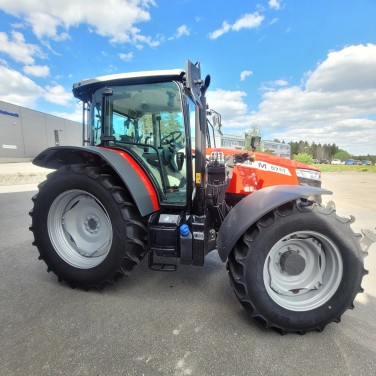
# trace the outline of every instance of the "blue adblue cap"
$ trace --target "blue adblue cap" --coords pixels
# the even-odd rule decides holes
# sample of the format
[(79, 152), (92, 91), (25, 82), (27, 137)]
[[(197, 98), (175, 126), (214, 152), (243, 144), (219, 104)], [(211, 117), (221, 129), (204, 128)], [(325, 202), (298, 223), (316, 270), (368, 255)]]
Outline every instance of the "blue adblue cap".
[(184, 224), (180, 226), (180, 232), (181, 236), (185, 237), (189, 235), (190, 231), (188, 225), (186, 224)]

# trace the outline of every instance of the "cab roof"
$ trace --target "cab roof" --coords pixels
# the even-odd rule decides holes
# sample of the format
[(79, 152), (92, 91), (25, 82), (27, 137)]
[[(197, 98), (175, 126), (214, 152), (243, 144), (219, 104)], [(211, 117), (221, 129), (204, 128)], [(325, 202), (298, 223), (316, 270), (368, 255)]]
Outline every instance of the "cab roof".
[(173, 69), (171, 70), (159, 70), (135, 72), (123, 73), (98, 77), (89, 79), (85, 79), (77, 83), (73, 84), (73, 88), (72, 90), (75, 97), (85, 102), (91, 99), (93, 92), (102, 87), (108, 86), (130, 85), (150, 83), (170, 81), (182, 81), (185, 71), (181, 69)]

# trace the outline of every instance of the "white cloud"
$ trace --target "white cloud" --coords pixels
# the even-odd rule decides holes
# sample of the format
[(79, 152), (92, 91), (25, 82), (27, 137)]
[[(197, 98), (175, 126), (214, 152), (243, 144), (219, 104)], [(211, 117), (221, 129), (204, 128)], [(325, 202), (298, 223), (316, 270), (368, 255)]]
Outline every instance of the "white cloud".
[(268, 2), (270, 8), (274, 9), (279, 10), (281, 6), (281, 1), (279, 0), (269, 0), (269, 4)]
[(241, 72), (240, 75), (240, 80), (243, 81), (247, 78), (245, 77), (247, 77), (253, 74), (253, 72), (249, 70), (245, 70)]
[(151, 47), (155, 47), (159, 46), (162, 40), (163, 40), (163, 36), (158, 36), (158, 38), (156, 39), (154, 39), (149, 36), (145, 36), (137, 33), (133, 35), (132, 43), (133, 43), (138, 47), (136, 48), (142, 49), (145, 44), (150, 46)]
[[(38, 85), (32, 80), (21, 73), (9, 67), (0, 65), (0, 99), (7, 102), (18, 105), (29, 107), (34, 107), (38, 99), (43, 98), (49, 102), (61, 105), (68, 105), (73, 98), (71, 92), (66, 91), (61, 85), (56, 84), (52, 86), (48, 86), (44, 89)], [(45, 66), (25, 66), (24, 69), (25, 73), (40, 77), (49, 74), (49, 68)]]
[(219, 89), (212, 91), (208, 91), (207, 95), (209, 108), (213, 109), (221, 114), (222, 118), (230, 120), (236, 118), (241, 117), (246, 115), (248, 109), (244, 99), (248, 95), (243, 91), (228, 91)]
[(349, 46), (340, 51), (334, 51), (329, 53), (327, 59), (319, 65), (315, 71), (311, 73), (306, 83), (306, 87), (308, 91), (320, 91), (331, 92), (349, 90), (367, 90), (376, 88), (376, 45), (372, 44), (367, 45)]
[(188, 36), (190, 35), (190, 31), (188, 27), (185, 25), (181, 25), (177, 30), (176, 37), (179, 38), (183, 36)]
[(184, 25), (179, 26), (174, 34), (167, 39), (170, 40), (178, 39), (184, 36), (189, 36), (190, 34), (190, 30), (187, 26), (183, 24)]
[(209, 38), (212, 39), (216, 39), (226, 33), (230, 31), (231, 27), (231, 25), (226, 21), (225, 20), (222, 24), (221, 28), (220, 28), (209, 34)]
[(288, 84), (289, 83), (285, 80), (280, 79), (280, 80), (273, 81), (275, 82), (273, 83), (277, 86), (287, 86)]
[(279, 19), (277, 18), (272, 19), (269, 23), (269, 25), (272, 25), (278, 22)]
[[(247, 109), (245, 93), (233, 91), (221, 92), (210, 99), (210, 105), (219, 112), (222, 112), (223, 131), (227, 133), (238, 133), (249, 128), (251, 124), (256, 124), (261, 128), (263, 135), (267, 134), (270, 139), (276, 138), (283, 139), (287, 142), (293, 140), (304, 140), (325, 143), (334, 143), (341, 148), (357, 155), (366, 154), (376, 154), (376, 87), (376, 45), (368, 44), (347, 47), (339, 51), (330, 52), (325, 60), (319, 64), (314, 71), (309, 73), (306, 82), (301, 86), (288, 86), (287, 82), (283, 80), (274, 81), (274, 90), (265, 91), (257, 111), (251, 112)], [(223, 100), (227, 97), (232, 100)], [(233, 109), (242, 109), (237, 111)]]
[(58, 85), (50, 86), (46, 86), (46, 90), (43, 96), (44, 96), (45, 100), (51, 103), (52, 103), (65, 106), (67, 105), (71, 102), (73, 98), (71, 92), (67, 92), (62, 85)]
[[(111, 42), (120, 43), (140, 41), (141, 34), (139, 29), (135, 27), (136, 24), (149, 21), (150, 17), (149, 8), (155, 5), (154, 0), (111, 0), (110, 4), (104, 5), (102, 0), (81, 1), (71, 0), (60, 1), (50, 0), (26, 0), (22, 1), (2, 0), (0, 4), (0, 8), (5, 12), (21, 19), (28, 24), (29, 24), (36, 36), (41, 39), (50, 38), (58, 41), (69, 38), (69, 28), (81, 25), (87, 25), (89, 29), (98, 34), (111, 40)], [(155, 43), (149, 36), (144, 39), (144, 43)]]
[(0, 66), (0, 99), (7, 102), (18, 105), (24, 106), (33, 107), (38, 98), (44, 93), (44, 90), (33, 81), (27, 77), (18, 72), (14, 70), (4, 66)]
[(25, 74), (26, 74), (37, 77), (45, 77), (49, 76), (50, 72), (50, 70), (48, 66), (44, 65), (45, 66), (33, 65), (26, 65), (28, 66), (24, 66), (23, 70)]
[(73, 112), (54, 112), (51, 114), (65, 119), (66, 119), (79, 122), (80, 124), (82, 121), (82, 103), (80, 102), (76, 102), (75, 107)]
[(232, 30), (237, 31), (238, 31), (245, 28), (249, 28), (249, 29), (258, 27), (264, 19), (264, 16), (259, 15), (257, 12), (255, 13), (246, 14), (243, 16), (232, 25)]
[(209, 36), (210, 39), (216, 39), (231, 30), (234, 31), (239, 31), (243, 29), (251, 29), (259, 27), (264, 19), (264, 17), (257, 12), (253, 13), (249, 13), (244, 15), (238, 19), (235, 23), (231, 25), (226, 21), (223, 22), (221, 27), (213, 32), (210, 33)]
[(274, 91), (278, 88), (289, 85), (287, 84), (289, 83), (285, 80), (283, 79), (279, 79), (277, 80), (264, 83), (266, 82), (264, 82), (262, 83), (260, 89), (263, 91)]
[(69, 39), (69, 35), (65, 30), (58, 33), (58, 30), (61, 22), (58, 17), (50, 14), (42, 13), (37, 13), (31, 12), (26, 18), (27, 22), (31, 25), (34, 33), (39, 39), (50, 38), (56, 41), (61, 41)]
[(30, 44), (26, 43), (23, 34), (17, 31), (13, 31), (9, 39), (7, 34), (3, 32), (0, 32), (0, 51), (6, 54), (16, 62), (20, 62), (26, 64), (34, 64), (35, 60), (35, 57), (44, 58), (44, 54), (38, 45)]
[(120, 59), (126, 62), (128, 62), (132, 61), (133, 57), (134, 57), (133, 52), (128, 52), (130, 53), (121, 53), (118, 55)]

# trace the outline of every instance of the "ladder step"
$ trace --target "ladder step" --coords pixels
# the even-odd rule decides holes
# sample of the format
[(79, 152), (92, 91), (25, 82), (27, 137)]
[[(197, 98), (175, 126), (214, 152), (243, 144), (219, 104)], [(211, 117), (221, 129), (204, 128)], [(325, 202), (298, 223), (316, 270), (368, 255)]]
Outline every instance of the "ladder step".
[(167, 264), (160, 263), (156, 263), (149, 265), (149, 267), (152, 270), (157, 271), (161, 271), (172, 272), (177, 270), (177, 268), (176, 264)]
[(148, 252), (148, 265), (150, 269), (157, 271), (177, 271), (177, 255), (175, 250), (171, 250), (165, 249), (165, 250), (153, 248)]

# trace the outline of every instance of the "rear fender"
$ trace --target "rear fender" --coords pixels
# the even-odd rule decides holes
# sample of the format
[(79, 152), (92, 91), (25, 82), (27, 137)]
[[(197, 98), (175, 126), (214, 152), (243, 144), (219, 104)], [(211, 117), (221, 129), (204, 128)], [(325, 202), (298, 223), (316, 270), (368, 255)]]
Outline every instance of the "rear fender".
[(218, 253), (223, 262), (227, 261), (228, 256), (236, 243), (245, 231), (260, 218), (277, 207), (294, 200), (301, 198), (307, 198), (310, 196), (317, 196), (325, 194), (332, 194), (332, 192), (324, 189), (311, 186), (301, 186), (279, 185), (277, 186), (272, 186), (256, 191), (239, 202), (229, 213), (224, 220), (218, 233), (217, 242)]
[(78, 147), (59, 146), (46, 149), (34, 158), (33, 163), (38, 166), (53, 169), (57, 169), (63, 165), (80, 164), (85, 163), (89, 165), (100, 166), (105, 162), (111, 167), (123, 182), (129, 191), (142, 216), (148, 215), (155, 211), (159, 210), (159, 203), (156, 191), (150, 180), (144, 171), (134, 159), (125, 151), (101, 148), (101, 147), (86, 146)]

